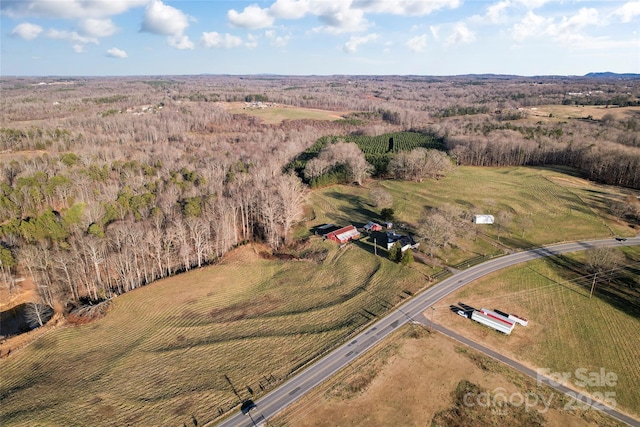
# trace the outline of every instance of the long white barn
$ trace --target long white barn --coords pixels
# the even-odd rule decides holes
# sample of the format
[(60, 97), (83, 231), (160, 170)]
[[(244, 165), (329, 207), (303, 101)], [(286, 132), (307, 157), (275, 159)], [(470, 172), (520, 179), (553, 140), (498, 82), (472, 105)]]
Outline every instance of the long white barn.
[(474, 310), (471, 316), (471, 319), (485, 325), (490, 327), (503, 333), (509, 335), (513, 329), (515, 325), (515, 321), (510, 319), (495, 312), (491, 310), (485, 309), (484, 308), (480, 310)]

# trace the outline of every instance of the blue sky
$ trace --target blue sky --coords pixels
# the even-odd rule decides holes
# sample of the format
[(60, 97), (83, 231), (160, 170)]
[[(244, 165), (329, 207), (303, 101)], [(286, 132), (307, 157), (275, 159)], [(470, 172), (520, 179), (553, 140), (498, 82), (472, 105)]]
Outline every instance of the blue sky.
[(3, 0), (0, 4), (1, 36), (0, 72), (2, 76), (34, 76), (224, 74), (253, 74), (266, 73), (296, 75), (365, 74), (387, 74), (449, 75), (484, 73), (531, 75), (582, 75), (592, 71), (640, 72), (640, 0), (624, 1), (474, 0), (318, 0), (193, 1), (151, 0)]

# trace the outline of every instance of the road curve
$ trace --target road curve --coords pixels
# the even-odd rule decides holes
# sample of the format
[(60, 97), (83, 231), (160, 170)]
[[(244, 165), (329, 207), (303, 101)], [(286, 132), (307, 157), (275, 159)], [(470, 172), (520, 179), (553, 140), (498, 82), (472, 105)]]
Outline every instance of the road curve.
[[(640, 245), (640, 235), (623, 241), (611, 239), (594, 240), (552, 245), (511, 254), (491, 260), (459, 272), (419, 294), (368, 327), (345, 343), (312, 364), (284, 383), (255, 402), (258, 407), (247, 416), (239, 412), (220, 423), (219, 427), (253, 426), (271, 418), (353, 361), (385, 338), (398, 328), (411, 321), (424, 321), (423, 312), (451, 293), (465, 285), (495, 271), (524, 262), (544, 257), (585, 250), (596, 247), (614, 247)], [(609, 414), (628, 424), (627, 415), (619, 414), (627, 419), (615, 417), (615, 411)]]

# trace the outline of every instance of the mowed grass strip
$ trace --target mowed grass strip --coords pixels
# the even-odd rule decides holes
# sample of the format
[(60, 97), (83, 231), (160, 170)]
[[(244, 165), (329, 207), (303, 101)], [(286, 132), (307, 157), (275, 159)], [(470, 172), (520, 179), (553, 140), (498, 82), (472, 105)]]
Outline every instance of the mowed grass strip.
[(116, 298), (107, 316), (90, 324), (56, 329), (1, 362), (2, 378), (0, 385), (0, 425), (180, 425), (191, 422), (192, 414), (201, 422), (215, 419), (221, 410), (225, 412), (237, 406), (238, 401), (226, 379), (227, 375), (243, 398), (264, 393), (319, 354), (332, 348), (367, 322), (384, 313), (396, 302), (401, 300), (405, 289), (415, 291), (427, 284), (415, 270), (377, 257), (355, 244), (342, 248), (332, 242), (312, 238), (308, 245), (329, 252), (322, 263), (309, 260), (287, 261), (260, 258), (259, 254), (264, 248), (247, 245), (234, 250), (219, 264), (163, 280)]
[[(569, 384), (580, 390), (576, 382), (582, 380), (577, 375), (601, 374), (601, 368), (618, 376), (615, 386), (598, 383), (583, 388), (596, 397), (612, 392), (619, 408), (640, 417), (640, 349), (637, 344), (640, 340), (640, 303), (638, 298), (640, 279), (635, 273), (635, 290), (629, 288), (624, 297), (611, 298), (606, 282), (597, 285), (593, 298), (589, 297), (592, 276), (584, 276), (565, 267), (583, 260), (584, 254), (568, 254), (560, 263), (557, 259), (538, 260), (504, 270), (469, 285), (449, 298), (437, 307), (440, 322), (445, 323), (462, 334), (496, 349), (533, 367), (570, 374)], [(517, 326), (509, 337), (481, 325), (455, 315), (448, 310), (449, 305), (459, 301), (480, 308), (498, 309), (522, 315), (530, 321), (527, 327)], [(640, 262), (640, 248), (626, 248), (627, 265), (620, 269), (620, 274), (634, 274)], [(576, 374), (577, 369), (584, 369)]]

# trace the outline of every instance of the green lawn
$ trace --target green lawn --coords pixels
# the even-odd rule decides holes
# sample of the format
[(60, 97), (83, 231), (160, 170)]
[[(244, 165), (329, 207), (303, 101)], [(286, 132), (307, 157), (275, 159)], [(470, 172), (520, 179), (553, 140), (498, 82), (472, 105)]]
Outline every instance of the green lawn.
[(628, 226), (618, 223), (611, 218), (607, 210), (612, 200), (620, 200), (625, 191), (614, 187), (600, 186), (567, 174), (560, 170), (520, 167), (498, 168), (459, 167), (443, 179), (412, 182), (390, 180), (374, 181), (363, 187), (343, 186), (333, 186), (312, 191), (309, 200), (313, 209), (312, 220), (305, 227), (322, 223), (349, 224), (364, 224), (370, 220), (379, 220), (380, 209), (373, 206), (369, 195), (372, 188), (381, 187), (393, 195), (396, 222), (403, 224), (411, 231), (424, 216), (425, 208), (439, 207), (448, 204), (457, 206), (473, 214), (493, 214), (496, 218), (495, 225), (477, 225), (478, 237), (470, 240), (465, 233), (455, 241), (453, 247), (438, 253), (439, 257), (451, 266), (481, 255), (495, 255), (503, 253), (505, 249), (527, 248), (556, 242), (636, 234)]

